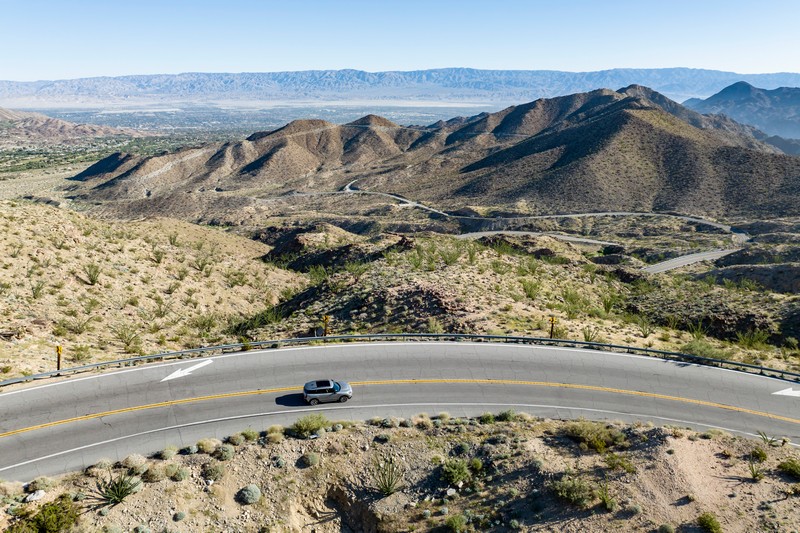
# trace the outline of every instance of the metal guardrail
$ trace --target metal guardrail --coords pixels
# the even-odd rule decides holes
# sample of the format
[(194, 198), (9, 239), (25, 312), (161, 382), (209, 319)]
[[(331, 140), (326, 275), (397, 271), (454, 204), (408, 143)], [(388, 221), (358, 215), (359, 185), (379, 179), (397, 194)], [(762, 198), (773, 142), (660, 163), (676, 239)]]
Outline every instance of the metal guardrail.
[(373, 341), (441, 340), (506, 343), (585, 348), (608, 351), (645, 354), (680, 362), (725, 368), (742, 372), (758, 374), (788, 381), (800, 382), (800, 373), (775, 369), (751, 364), (697, 356), (689, 354), (629, 346), (584, 341), (517, 336), (466, 334), (388, 334), (346, 335), (267, 340), (221, 345), (148, 355), (91, 364), (0, 381), (0, 388), (14, 384), (116, 367), (134, 366), (150, 362), (199, 357), (210, 354), (270, 348), (279, 348), (285, 345)]

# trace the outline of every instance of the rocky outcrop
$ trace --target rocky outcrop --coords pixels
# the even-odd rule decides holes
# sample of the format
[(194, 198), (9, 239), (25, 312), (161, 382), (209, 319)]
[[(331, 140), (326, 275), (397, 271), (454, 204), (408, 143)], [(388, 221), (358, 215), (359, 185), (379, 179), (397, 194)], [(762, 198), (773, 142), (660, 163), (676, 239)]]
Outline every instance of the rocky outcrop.
[(758, 286), (774, 292), (800, 294), (800, 263), (790, 263), (786, 264), (764, 265), (736, 265), (713, 270), (701, 276), (711, 276), (719, 283), (726, 279), (738, 284), (745, 280), (755, 282)]

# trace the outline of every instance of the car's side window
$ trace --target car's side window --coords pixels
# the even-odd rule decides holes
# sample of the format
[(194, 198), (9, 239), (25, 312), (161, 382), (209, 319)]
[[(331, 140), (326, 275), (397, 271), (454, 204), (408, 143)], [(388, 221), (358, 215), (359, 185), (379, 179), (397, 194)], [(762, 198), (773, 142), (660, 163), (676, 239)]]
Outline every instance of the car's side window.
[(338, 392), (341, 390), (341, 386), (336, 382), (334, 382), (333, 386), (333, 390), (334, 392)]

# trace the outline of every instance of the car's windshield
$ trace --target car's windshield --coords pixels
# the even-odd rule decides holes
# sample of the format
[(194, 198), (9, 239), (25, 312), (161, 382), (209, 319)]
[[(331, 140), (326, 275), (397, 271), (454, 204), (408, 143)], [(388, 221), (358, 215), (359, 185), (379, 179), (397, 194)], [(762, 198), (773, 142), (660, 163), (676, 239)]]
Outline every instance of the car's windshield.
[(333, 382), (333, 386), (334, 392), (339, 392), (341, 389), (341, 387), (339, 383), (337, 382)]

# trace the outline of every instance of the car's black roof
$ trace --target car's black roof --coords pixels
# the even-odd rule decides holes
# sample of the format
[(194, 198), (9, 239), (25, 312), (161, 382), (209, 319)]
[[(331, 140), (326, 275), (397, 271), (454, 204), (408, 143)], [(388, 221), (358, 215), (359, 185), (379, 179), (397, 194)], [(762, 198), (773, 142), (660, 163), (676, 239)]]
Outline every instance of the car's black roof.
[(316, 381), (311, 381), (305, 384), (304, 388), (307, 390), (313, 390), (318, 389), (329, 388), (333, 386), (333, 380), (318, 380)]

